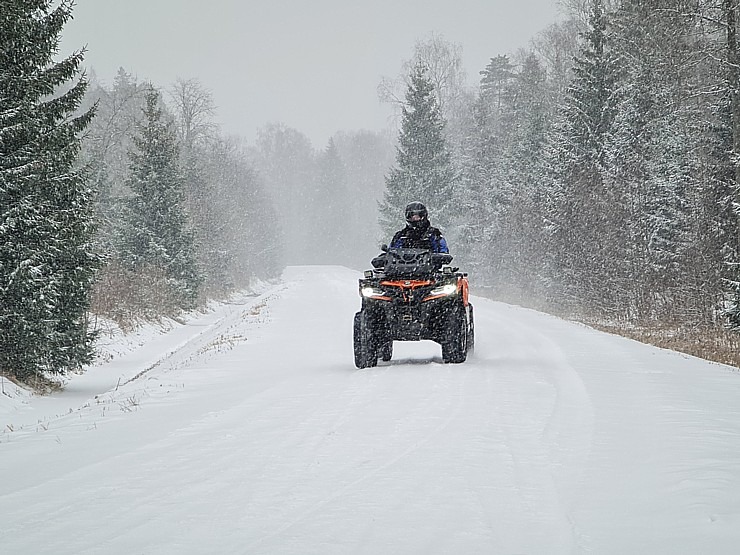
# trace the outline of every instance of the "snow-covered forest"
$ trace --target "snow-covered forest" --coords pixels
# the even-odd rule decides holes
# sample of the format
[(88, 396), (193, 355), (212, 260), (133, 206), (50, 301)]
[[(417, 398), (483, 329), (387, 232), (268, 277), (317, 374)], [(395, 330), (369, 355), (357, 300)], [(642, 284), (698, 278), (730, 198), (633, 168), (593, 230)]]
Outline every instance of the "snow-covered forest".
[[(483, 67), (464, 67), (464, 46), (432, 32), (398, 55), (397, 73), (378, 78), (377, 97), (395, 114), (386, 129), (339, 130), (323, 144), (313, 144), (305, 132), (277, 120), (257, 129), (253, 140), (225, 132), (212, 85), (193, 74), (162, 83), (137, 77), (137, 67), (86, 69), (86, 50), (62, 51), (59, 42), (76, 9), (74, 0), (0, 0), (0, 552), (46, 554), (333, 553), (734, 554), (740, 541), (740, 409), (736, 400), (740, 363), (740, 0), (561, 0), (563, 15), (519, 50), (492, 52)], [(448, 242), (455, 264), (398, 282), (405, 298), (382, 298), (371, 284), (396, 279), (390, 272), (361, 273), (404, 221), (404, 205), (421, 200)], [(435, 312), (417, 326), (418, 335), (374, 335), (367, 313), (368, 293), (412, 318), (411, 296), (421, 301), (452, 303), (466, 311)], [(243, 110), (254, 109), (245, 93)]]
[(454, 45), (420, 48), (417, 55), (435, 89), (442, 118), (446, 121), (446, 145), (454, 175), (450, 193), (439, 217), (446, 223), (447, 237), (479, 284), (487, 286), (500, 298), (590, 318), (650, 326), (672, 325), (717, 329), (737, 321), (738, 212), (735, 143), (737, 139), (736, 10), (735, 2), (679, 1), (622, 2), (589, 1), (573, 6), (572, 18), (549, 27), (533, 40), (531, 50), (495, 55), (480, 73), (480, 85), (474, 92), (459, 87)]
[(121, 68), (110, 84), (82, 71), (85, 52), (59, 53), (59, 39), (75, 8), (71, 2), (5, 2), (0, 65), (0, 372), (22, 380), (79, 369), (92, 359), (96, 317), (107, 317), (124, 326), (189, 309), (278, 275), (286, 265), (331, 263), (360, 269), (402, 222), (402, 208), (409, 200), (425, 201), (461, 266), (470, 272), (473, 285), (495, 298), (606, 325), (669, 333), (691, 330), (732, 341), (726, 330), (740, 327), (739, 225), (740, 80), (736, 0), (571, 0), (563, 3), (564, 17), (532, 38), (529, 49), (493, 53), (472, 84), (462, 63), (462, 47), (437, 34), (419, 39), (413, 52), (399, 55), (399, 76), (384, 78), (377, 87), (381, 99), (399, 108), (395, 126), (385, 132), (345, 131), (316, 147), (301, 131), (276, 122), (260, 129), (254, 145), (224, 133), (215, 121), (216, 103), (207, 85), (190, 76), (169, 84), (139, 81), (133, 68)]

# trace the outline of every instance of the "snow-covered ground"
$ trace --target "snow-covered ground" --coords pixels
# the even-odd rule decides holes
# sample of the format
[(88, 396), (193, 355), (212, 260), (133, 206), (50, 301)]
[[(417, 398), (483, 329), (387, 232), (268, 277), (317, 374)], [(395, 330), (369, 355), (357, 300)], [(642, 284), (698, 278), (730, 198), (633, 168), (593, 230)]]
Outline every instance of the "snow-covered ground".
[(463, 365), (444, 365), (435, 343), (397, 343), (393, 361), (359, 372), (352, 364), (351, 317), (359, 305), (355, 272), (341, 268), (301, 267), (288, 269), (282, 282), (256, 297), (242, 297), (161, 334), (144, 334), (140, 345), (106, 345), (115, 358), (71, 379), (65, 391), (47, 398), (28, 397), (5, 381), (0, 404), (0, 552), (11, 554), (351, 554), (732, 554), (740, 552), (740, 374), (734, 369), (651, 347), (531, 311), (476, 298), (476, 353)]

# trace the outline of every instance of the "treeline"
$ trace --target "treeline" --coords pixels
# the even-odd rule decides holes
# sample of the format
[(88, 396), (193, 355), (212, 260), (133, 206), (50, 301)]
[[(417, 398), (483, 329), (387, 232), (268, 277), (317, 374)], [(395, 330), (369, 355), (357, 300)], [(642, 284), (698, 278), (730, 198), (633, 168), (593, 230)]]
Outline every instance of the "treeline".
[[(423, 67), (426, 81), (433, 86), (445, 128), (444, 138), (455, 185), (439, 215), (451, 246), (476, 281), (502, 299), (594, 320), (711, 329), (740, 324), (738, 300), (739, 209), (737, 152), (740, 139), (740, 101), (738, 95), (737, 2), (712, 0), (590, 0), (572, 3), (571, 18), (551, 26), (533, 40), (531, 48), (511, 55), (496, 55), (480, 73), (479, 87), (472, 92), (459, 85), (459, 49), (436, 37), (418, 46), (408, 68)], [(403, 168), (407, 149), (398, 152), (396, 168)], [(419, 90), (419, 84), (408, 83), (409, 94)]]
[(96, 105), (96, 113), (82, 141), (82, 159), (89, 169), (97, 195), (96, 210), (100, 223), (98, 238), (109, 258), (94, 288), (93, 312), (124, 322), (172, 313), (204, 300), (247, 287), (252, 279), (276, 276), (286, 264), (339, 264), (360, 268), (377, 249), (377, 200), (382, 192), (383, 176), (393, 156), (388, 134), (364, 131), (338, 133), (318, 152), (304, 133), (275, 122), (259, 130), (256, 142), (250, 146), (237, 138), (224, 136), (214, 122), (214, 105), (210, 92), (195, 79), (181, 80), (161, 91), (120, 69), (110, 87), (93, 81), (86, 102)]
[(277, 212), (277, 216), (270, 229), (280, 230), (283, 238), (285, 262), (289, 264), (338, 264), (361, 270), (378, 251), (380, 234), (378, 225), (377, 204), (383, 193), (383, 178), (393, 160), (392, 139), (388, 133), (367, 131), (349, 131), (336, 133), (321, 150), (316, 150), (309, 139), (300, 131), (276, 123), (260, 128), (253, 151), (253, 158)]
[(71, 16), (72, 2), (6, 2), (0, 24), (0, 373), (25, 380), (78, 369), (93, 357), (91, 314), (107, 316), (125, 325), (140, 319), (174, 314), (278, 274), (285, 264), (330, 264), (362, 268), (401, 221), (403, 203), (414, 199), (428, 203), (434, 224), (441, 225), (456, 258), (481, 290), (488, 287), (498, 298), (584, 318), (641, 325), (710, 329), (740, 325), (740, 236), (738, 223), (740, 170), (740, 62), (737, 0), (566, 0), (571, 16), (541, 32), (526, 50), (492, 57), (472, 91), (463, 72), (461, 47), (434, 36), (418, 43), (400, 78), (380, 83), (381, 98), (398, 106), (401, 129), (394, 158), (390, 136), (367, 131), (338, 133), (318, 152), (301, 132), (275, 123), (260, 130), (255, 146), (224, 135), (215, 121), (212, 95), (196, 80), (182, 80), (160, 89), (121, 70), (109, 85), (81, 74), (82, 51), (56, 62), (60, 33)]
[(195, 79), (180, 80), (162, 92), (149, 83), (141, 83), (121, 68), (110, 86), (92, 81), (85, 102), (95, 106), (96, 116), (87, 129), (82, 144), (82, 163), (87, 167), (96, 196), (95, 210), (99, 224), (97, 240), (107, 259), (94, 288), (92, 311), (124, 323), (176, 313), (202, 303), (207, 298), (217, 298), (250, 285), (254, 278), (276, 277), (282, 267), (282, 235), (274, 224), (276, 212), (245, 146), (236, 138), (224, 136), (214, 121), (214, 105), (210, 92)]
[(249, 150), (239, 140), (224, 136), (213, 119), (214, 106), (209, 92), (195, 80), (181, 80), (163, 91), (149, 83), (141, 83), (121, 69), (110, 87), (89, 79), (81, 70), (85, 52), (77, 51), (60, 61), (56, 59), (62, 28), (72, 16), (73, 2), (5, 1), (0, 26), (0, 374), (42, 387), (52, 376), (80, 369), (94, 358), (95, 317), (106, 316), (126, 327), (142, 320), (174, 315), (253, 284), (254, 280), (278, 276), (283, 266), (283, 239), (273, 204), (259, 178)]
[(600, 0), (590, 0), (582, 13), (585, 17), (567, 84), (551, 78), (560, 74), (551, 64), (562, 59), (557, 50), (564, 45), (551, 41), (547, 56), (529, 51), (516, 66), (498, 57), (482, 72), (481, 86), (474, 109), (475, 121), (464, 147), (463, 175), (467, 181), (487, 184), (482, 193), (474, 187), (465, 188), (467, 204), (481, 206), (489, 213), (483, 229), (464, 219), (475, 249), (483, 252), (483, 265), (494, 287), (517, 287), (510, 293), (521, 298), (541, 298), (549, 305), (582, 315), (636, 323), (665, 322), (687, 326), (717, 327), (736, 319), (737, 298), (733, 291), (738, 258), (737, 179), (733, 140), (740, 128), (733, 114), (733, 98), (737, 93), (733, 56), (736, 4), (700, 0), (626, 0), (610, 5)]

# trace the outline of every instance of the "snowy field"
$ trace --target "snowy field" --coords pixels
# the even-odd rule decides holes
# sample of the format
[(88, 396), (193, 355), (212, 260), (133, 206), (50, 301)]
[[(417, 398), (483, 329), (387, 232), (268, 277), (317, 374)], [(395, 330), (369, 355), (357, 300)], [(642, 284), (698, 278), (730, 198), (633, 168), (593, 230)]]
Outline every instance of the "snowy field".
[(107, 341), (112, 360), (70, 379), (65, 392), (44, 398), (30, 397), (5, 380), (0, 399), (0, 552), (10, 554), (580, 554), (740, 554), (740, 373), (734, 369), (644, 345), (524, 309), (476, 298), (476, 353), (463, 365), (443, 365), (439, 346), (429, 342), (396, 344), (394, 359), (373, 369), (355, 370), (352, 355), (352, 316), (359, 306), (355, 272), (341, 268), (299, 267), (287, 270), (283, 282), (254, 297), (243, 297), (175, 326), (167, 334), (143, 332), (137, 341)]

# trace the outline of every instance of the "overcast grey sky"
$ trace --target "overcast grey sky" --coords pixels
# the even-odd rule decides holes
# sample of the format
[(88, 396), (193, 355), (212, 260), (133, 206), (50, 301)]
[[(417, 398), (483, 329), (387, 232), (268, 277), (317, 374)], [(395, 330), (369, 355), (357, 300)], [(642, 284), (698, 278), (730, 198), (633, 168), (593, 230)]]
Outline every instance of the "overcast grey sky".
[(119, 66), (160, 87), (168, 87), (178, 78), (198, 78), (213, 94), (218, 110), (218, 120), (225, 132), (253, 140), (258, 128), (277, 120), (306, 134), (321, 149), (331, 135), (340, 130), (381, 129), (387, 124), (391, 109), (378, 101), (376, 89), (382, 77), (397, 77), (403, 61), (411, 57), (415, 42), (439, 32), (447, 41), (462, 45), (466, 70), (472, 84), (491, 57), (525, 47), (536, 33), (557, 19), (557, 0), (131, 0), (78, 0), (73, 19), (64, 29), (61, 55), (87, 44), (86, 67), (92, 67), (102, 81), (109, 85)]

